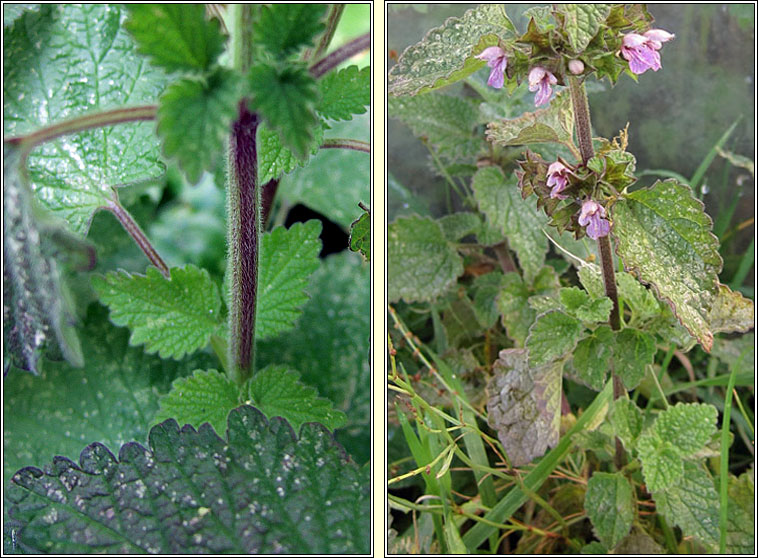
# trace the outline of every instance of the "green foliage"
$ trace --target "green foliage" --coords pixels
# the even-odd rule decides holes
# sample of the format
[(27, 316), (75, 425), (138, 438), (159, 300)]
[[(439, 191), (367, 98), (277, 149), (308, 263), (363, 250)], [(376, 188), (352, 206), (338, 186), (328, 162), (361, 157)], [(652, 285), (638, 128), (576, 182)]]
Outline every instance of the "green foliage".
[(611, 358), (615, 347), (613, 333), (609, 326), (601, 326), (589, 336), (578, 342), (573, 354), (573, 366), (581, 380), (594, 390), (600, 391), (605, 384), (612, 361)]
[(157, 132), (162, 141), (163, 154), (169, 159), (175, 158), (179, 167), (184, 171), (191, 183), (197, 183), (203, 171), (212, 171), (224, 152), (224, 139), (229, 133), (231, 122), (237, 115), (237, 105), (239, 98), (239, 78), (231, 71), (220, 69), (203, 79), (186, 78), (172, 83), (161, 97), (158, 113)]
[(529, 362), (534, 365), (541, 365), (563, 358), (572, 351), (585, 334), (585, 330), (580, 321), (560, 311), (555, 310), (539, 315), (530, 329), (525, 345), (529, 350)]
[(359, 69), (355, 64), (338, 71), (327, 74), (318, 83), (320, 95), (320, 99), (316, 107), (317, 112), (324, 118), (338, 120), (350, 120), (355, 114), (364, 114), (371, 101), (371, 69), (367, 66)]
[(623, 443), (625, 448), (630, 452), (636, 445), (637, 439), (642, 432), (643, 424), (643, 419), (642, 412), (636, 404), (627, 398), (623, 398), (615, 400), (609, 419), (616, 435)]
[[(121, 447), (118, 460), (103, 444), (92, 444), (83, 450), (78, 465), (64, 458), (58, 458), (43, 471), (30, 466), (15, 474), (7, 496), (10, 516), (17, 528), (17, 543), (35, 553), (44, 550), (52, 553), (91, 552), (184, 553), (269, 553), (273, 552), (326, 554), (338, 552), (364, 553), (369, 551), (369, 480), (320, 425), (304, 425), (297, 438), (287, 423), (277, 418), (269, 423), (260, 412), (246, 405), (229, 414), (227, 438), (222, 439), (209, 427), (180, 429), (173, 419), (152, 428), (149, 438), (149, 449), (132, 442)], [(89, 502), (83, 511), (78, 504), (84, 497)], [(135, 511), (140, 515), (140, 522), (132, 520)]]
[(291, 150), (295, 157), (302, 159), (313, 150), (315, 142), (318, 138), (317, 130), (319, 123), (315, 110), (318, 93), (316, 82), (304, 67), (288, 66), (280, 67), (259, 63), (251, 68), (248, 78), (248, 87), (252, 98), (249, 104), (252, 111), (257, 111), (271, 128), (276, 130), (283, 146)]
[(318, 34), (325, 28), (321, 21), (327, 6), (322, 4), (287, 4), (262, 5), (259, 18), (254, 27), (254, 39), (269, 51), (271, 55), (277, 58), (283, 58), (296, 51), (303, 46), (310, 45)]
[(584, 505), (588, 516), (592, 522), (595, 534), (607, 548), (613, 548), (628, 534), (631, 527), (635, 512), (632, 488), (628, 480), (620, 473), (611, 474), (607, 473), (595, 472), (588, 482)]
[(726, 552), (736, 554), (750, 554), (755, 544), (754, 524), (755, 520), (754, 513), (755, 491), (752, 469), (737, 477), (730, 476), (728, 486), (728, 497), (727, 538)]
[(578, 54), (582, 52), (596, 35), (604, 23), (610, 12), (611, 8), (611, 4), (564, 4), (557, 6), (558, 10), (563, 15), (564, 23), (563, 29), (567, 36), (569, 45), (574, 52)]
[(140, 53), (148, 56), (153, 64), (162, 67), (170, 72), (180, 71), (201, 72), (208, 70), (223, 51), (225, 38), (220, 29), (219, 21), (215, 19), (207, 20), (205, 16), (205, 6), (201, 4), (184, 5), (176, 4), (129, 4), (128, 8), (130, 16), (125, 25), (137, 44)]
[[(258, 128), (256, 145), (259, 157), (258, 175), (260, 184), (264, 184), (272, 179), (276, 179), (307, 163), (307, 159), (302, 159), (295, 156), (291, 150), (284, 146), (278, 133), (268, 127), (265, 123), (261, 123)], [(319, 150), (319, 145), (324, 129), (318, 128), (314, 131), (317, 139), (307, 156), (316, 154)]]
[(371, 260), (371, 220), (370, 213), (365, 210), (360, 217), (353, 222), (350, 228), (349, 247), (351, 251), (360, 252), (367, 261)]
[(278, 227), (262, 236), (259, 266), (256, 335), (257, 339), (263, 339), (292, 328), (301, 312), (301, 307), (308, 301), (308, 296), (304, 291), (309, 277), (319, 266), (318, 256), (321, 249), (319, 235), (321, 231), (321, 223), (315, 219), (304, 223), (296, 223), (288, 229)]
[(614, 348), (614, 367), (616, 372), (623, 381), (626, 389), (634, 389), (645, 375), (647, 366), (652, 364), (656, 353), (655, 339), (646, 332), (630, 328), (625, 328), (616, 333), (616, 342)]
[(558, 290), (558, 278), (551, 267), (546, 266), (542, 268), (535, 278), (530, 288), (516, 272), (505, 273), (502, 288), (496, 299), (497, 307), (501, 315), (501, 320), (510, 338), (519, 346), (524, 346), (529, 333), (529, 329), (536, 319), (537, 313), (530, 305), (542, 297), (550, 297)]
[(560, 289), (559, 296), (562, 303), (568, 314), (583, 322), (593, 323), (596, 322), (607, 322), (612, 308), (612, 301), (608, 298), (604, 296), (599, 298), (593, 299), (584, 291), (576, 287)]
[(145, 344), (145, 350), (150, 353), (158, 352), (162, 358), (180, 358), (206, 346), (219, 327), (221, 302), (217, 288), (206, 271), (190, 265), (183, 268), (172, 268), (170, 279), (164, 278), (156, 268), (149, 267), (144, 276), (122, 272), (111, 272), (104, 276), (94, 277), (92, 281), (101, 301), (110, 308), (113, 324), (131, 327), (130, 345)]

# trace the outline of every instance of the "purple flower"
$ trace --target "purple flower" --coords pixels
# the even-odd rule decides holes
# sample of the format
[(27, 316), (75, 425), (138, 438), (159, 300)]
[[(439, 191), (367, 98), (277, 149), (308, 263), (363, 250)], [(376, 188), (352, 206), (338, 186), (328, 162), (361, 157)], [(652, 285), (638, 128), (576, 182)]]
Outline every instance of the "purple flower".
[(504, 83), (504, 75), (507, 65), (507, 58), (503, 49), (497, 46), (493, 46), (487, 48), (475, 57), (487, 61), (487, 65), (492, 69), (488, 80), (488, 85), (498, 89), (503, 87)]
[(583, 203), (578, 221), (581, 226), (585, 226), (587, 235), (591, 238), (596, 240), (609, 234), (610, 230), (610, 224), (606, 217), (605, 209), (601, 205), (590, 199), (586, 199)]
[(561, 194), (568, 184), (568, 175), (567, 177), (568, 168), (564, 166), (561, 162), (557, 161), (548, 166), (547, 177), (547, 186), (552, 187), (550, 194), (550, 198), (567, 199), (566, 195)]
[(630, 70), (637, 75), (641, 74), (650, 69), (657, 71), (661, 68), (660, 55), (658, 51), (661, 49), (663, 43), (672, 39), (676, 36), (661, 29), (652, 29), (641, 35), (632, 32), (624, 36), (622, 41), (621, 54), (629, 62)]
[(535, 98), (535, 106), (540, 106), (548, 102), (552, 93), (551, 85), (554, 85), (558, 82), (555, 76), (544, 68), (537, 66), (531, 70), (528, 77), (529, 87), (529, 91), (537, 91)]

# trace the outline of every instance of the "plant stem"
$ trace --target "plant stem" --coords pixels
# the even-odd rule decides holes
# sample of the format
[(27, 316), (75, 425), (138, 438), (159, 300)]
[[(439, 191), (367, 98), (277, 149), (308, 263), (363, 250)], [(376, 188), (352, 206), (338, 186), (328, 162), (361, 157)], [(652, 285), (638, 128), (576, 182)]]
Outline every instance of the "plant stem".
[(239, 119), (233, 124), (229, 145), (228, 174), (228, 241), (229, 249), (228, 264), (230, 271), (229, 330), (229, 374), (240, 385), (251, 376), (254, 368), (254, 337), (258, 270), (259, 236), (261, 225), (261, 194), (257, 184), (257, 163), (256, 132), (259, 121), (257, 115), (248, 110), (246, 100), (241, 100), (239, 108)]
[[(568, 76), (568, 81), (574, 112), (577, 140), (579, 145), (582, 161), (585, 166), (594, 155), (592, 140), (590, 112), (584, 83), (574, 76)], [(611, 244), (608, 236), (604, 236), (597, 239), (606, 296), (611, 300), (613, 304), (609, 320), (610, 327), (615, 331), (621, 329), (619, 306)], [(613, 400), (619, 399), (627, 394), (619, 375), (614, 370), (612, 374), (613, 386)], [(621, 440), (616, 436), (615, 445), (615, 463), (617, 470), (622, 470), (625, 460), (625, 453)]]
[(253, 6), (249, 4), (231, 4), (228, 6), (229, 12), (229, 20), (232, 31), (230, 45), (231, 43), (231, 55), (233, 67), (245, 75), (252, 64), (252, 55), (253, 47), (252, 32), (254, 17), (253, 10)]
[(111, 200), (103, 208), (112, 213), (154, 266), (158, 269), (165, 278), (170, 279), (170, 274), (169, 268), (152, 245), (144, 233), (128, 211), (115, 200)]
[(351, 139), (336, 138), (334, 139), (325, 139), (320, 148), (322, 149), (337, 148), (350, 149), (367, 153), (371, 153), (371, 147), (370, 143), (361, 140)]
[(94, 112), (72, 118), (40, 129), (27, 135), (12, 137), (4, 140), (4, 143), (20, 145), (22, 153), (27, 153), (40, 144), (51, 141), (59, 137), (76, 133), (89, 129), (103, 127), (128, 122), (155, 120), (157, 112), (157, 104)]
[(370, 48), (371, 38), (370, 32), (356, 38), (337, 49), (311, 66), (310, 71), (311, 75), (317, 79), (321, 77), (328, 72), (340, 64), (363, 50)]
[(344, 4), (331, 4), (326, 23), (326, 29), (321, 38), (314, 54), (313, 53), (313, 58), (318, 59), (326, 52), (333, 37), (340, 19), (344, 10), (345, 6)]

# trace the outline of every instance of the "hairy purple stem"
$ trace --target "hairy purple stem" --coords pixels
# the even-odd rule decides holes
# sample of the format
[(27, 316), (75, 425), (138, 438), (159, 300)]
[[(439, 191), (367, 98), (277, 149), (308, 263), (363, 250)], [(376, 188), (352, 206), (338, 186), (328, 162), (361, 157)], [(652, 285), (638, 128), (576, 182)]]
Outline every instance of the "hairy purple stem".
[(161, 273), (165, 278), (169, 279), (170, 275), (169, 268), (152, 245), (144, 233), (128, 211), (116, 201), (112, 200), (102, 208), (110, 211), (117, 219), (150, 261)]
[(239, 105), (239, 119), (233, 124), (229, 145), (229, 170), (228, 193), (229, 227), (229, 253), (228, 264), (231, 271), (229, 311), (229, 372), (240, 385), (251, 376), (254, 368), (254, 332), (255, 328), (259, 246), (259, 234), (261, 226), (260, 193), (257, 183), (257, 163), (256, 132), (259, 121), (257, 115), (249, 111), (245, 99)]
[(370, 33), (366, 33), (347, 43), (334, 51), (314, 64), (310, 68), (310, 72), (313, 77), (317, 79), (330, 71), (341, 63), (362, 51), (370, 47), (371, 39)]

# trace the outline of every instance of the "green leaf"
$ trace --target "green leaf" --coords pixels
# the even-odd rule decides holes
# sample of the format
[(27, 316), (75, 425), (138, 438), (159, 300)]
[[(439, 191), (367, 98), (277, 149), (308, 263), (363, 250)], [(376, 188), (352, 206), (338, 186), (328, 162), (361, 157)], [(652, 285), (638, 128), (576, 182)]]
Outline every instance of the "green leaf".
[(536, 297), (552, 295), (557, 291), (559, 285), (557, 276), (551, 266), (544, 266), (534, 279), (533, 285), (530, 289), (516, 272), (510, 272), (505, 274), (501, 291), (496, 299), (497, 307), (501, 314), (502, 322), (507, 331), (509, 337), (519, 346), (523, 347), (529, 333), (529, 329), (533, 324), (537, 314), (531, 307), (531, 303)]
[(388, 112), (391, 117), (397, 119), (410, 128), (416, 137), (422, 138), (437, 149), (439, 155), (449, 161), (470, 161), (486, 145), (474, 131), (478, 123), (478, 114), (474, 105), (459, 97), (434, 92), (414, 97), (389, 97), (388, 102)]
[(286, 66), (280, 68), (261, 63), (250, 68), (248, 85), (252, 98), (250, 105), (251, 110), (259, 113), (270, 127), (276, 130), (283, 145), (291, 151), (299, 159), (305, 158), (313, 149), (318, 136), (317, 132), (320, 122), (315, 112), (315, 103), (318, 97), (318, 90), (315, 80), (304, 67)]
[(548, 107), (531, 112), (527, 112), (516, 118), (497, 121), (489, 123), (486, 134), (487, 140), (502, 146), (515, 146), (555, 142), (564, 144), (575, 152), (577, 152), (572, 139), (574, 119), (570, 96), (567, 92), (560, 92), (552, 99)]
[(64, 357), (75, 366), (83, 366), (82, 349), (74, 328), (75, 316), (72, 300), (66, 289), (59, 264), (53, 256), (55, 252), (51, 245), (55, 235), (67, 235), (64, 223), (52, 220), (39, 208), (24, 174), (20, 171), (21, 155), (18, 149), (7, 144), (4, 148), (3, 173), (3, 369), (6, 374), (11, 364), (35, 374), (39, 372), (37, 364), (47, 340), (54, 340), (50, 348), (57, 348)]
[[(304, 168), (299, 169), (281, 180), (279, 192), (289, 204), (301, 203), (320, 213), (341, 226), (347, 231), (355, 217), (355, 209), (358, 202), (370, 200), (370, 154), (350, 149), (321, 149)], [(370, 126), (369, 115), (365, 114), (350, 121), (332, 123), (329, 133), (331, 137), (344, 137), (362, 140), (370, 140)]]
[[(120, 5), (82, 4), (49, 4), (24, 14), (4, 35), (4, 135), (9, 136), (24, 134), (67, 119), (108, 108), (155, 103), (167, 79), (162, 72), (147, 65), (143, 57), (137, 54), (132, 39), (120, 25), (127, 15)], [(74, 233), (85, 235), (94, 212), (114, 198), (113, 187), (157, 177), (163, 173), (153, 123), (143, 122), (89, 130), (59, 138), (34, 149), (28, 160), (30, 181), (42, 204), (67, 221)]]
[(718, 544), (719, 536), (719, 516), (718, 505), (719, 499), (711, 477), (702, 464), (684, 461), (684, 474), (678, 483), (664, 491), (654, 491), (653, 495), (657, 509), (667, 521), (681, 528), (683, 535), (695, 537), (713, 551)]
[(589, 479), (584, 503), (584, 507), (593, 525), (594, 533), (607, 548), (613, 548), (629, 533), (635, 513), (635, 504), (633, 499), (632, 488), (628, 480), (620, 473), (609, 473), (595, 472)]
[(442, 295), (454, 285), (456, 280), (463, 272), (463, 262), (455, 247), (445, 238), (440, 224), (432, 219), (415, 216), (399, 218), (388, 227), (387, 240), (388, 266), (388, 295), (391, 302), (403, 299), (408, 302), (423, 301), (430, 301)]
[(614, 368), (628, 390), (634, 389), (645, 376), (647, 366), (653, 364), (657, 349), (654, 337), (647, 333), (633, 328), (625, 328), (617, 333), (614, 349)]
[(665, 550), (647, 533), (633, 533), (623, 539), (613, 551), (619, 555), (647, 555), (666, 554)]
[(653, 428), (644, 432), (639, 438), (637, 444), (638, 455), (642, 464), (644, 478), (649, 492), (664, 490), (678, 483), (684, 474), (684, 468), (683, 461), (679, 454), (670, 443), (660, 438)]
[(359, 69), (355, 64), (335, 72), (330, 72), (318, 81), (320, 99), (315, 110), (324, 118), (338, 120), (350, 120), (354, 114), (364, 114), (371, 102), (371, 68), (367, 66)]
[[(500, 314), (497, 303), (498, 297), (505, 286), (507, 281), (505, 275), (499, 271), (495, 271), (474, 278), (472, 286), (474, 290), (473, 301), (473, 307), (479, 322), (484, 328), (490, 328), (495, 325)], [(527, 330), (525, 330), (524, 339), (526, 335)]]
[(628, 273), (624, 272), (617, 272), (615, 275), (619, 293), (625, 304), (628, 305), (632, 312), (632, 321), (629, 323), (643, 323), (652, 318), (660, 315), (661, 311), (660, 304), (650, 290), (640, 283), (635, 277)]
[(301, 308), (309, 298), (305, 291), (309, 277), (319, 266), (321, 222), (317, 220), (311, 220), (305, 223), (296, 223), (289, 228), (279, 227), (263, 235), (261, 243), (256, 324), (256, 340), (264, 339), (292, 328), (301, 313)]
[(444, 236), (451, 242), (457, 242), (461, 240), (465, 237), (478, 231), (481, 226), (481, 220), (476, 214), (467, 212), (455, 213), (441, 217), (438, 222), (442, 228)]
[(304, 425), (298, 438), (280, 418), (268, 422), (258, 410), (245, 405), (229, 414), (227, 438), (219, 438), (210, 426), (180, 429), (172, 419), (151, 429), (148, 449), (134, 442), (121, 447), (118, 460), (102, 443), (90, 444), (81, 454), (78, 465), (64, 458), (57, 458), (43, 470), (30, 467), (17, 472), (6, 495), (10, 505), (9, 516), (17, 527), (17, 543), (37, 554), (41, 549), (54, 554), (79, 553), (85, 550), (102, 553), (265, 554), (278, 552), (292, 554), (368, 553), (370, 548), (370, 486), (367, 478), (321, 425)]
[(635, 448), (637, 439), (642, 432), (643, 422), (642, 410), (632, 401), (627, 398), (620, 398), (615, 401), (612, 408), (609, 419), (617, 437), (623, 442), (625, 448), (630, 451)]
[(755, 322), (753, 301), (744, 297), (738, 292), (733, 291), (727, 286), (719, 283), (717, 293), (708, 317), (708, 322), (712, 333), (724, 332), (728, 333), (739, 332), (746, 332), (754, 327)]
[(260, 184), (265, 184), (270, 180), (279, 178), (284, 174), (289, 173), (308, 162), (309, 157), (319, 152), (321, 140), (323, 136), (323, 128), (319, 127), (314, 131), (316, 139), (311, 150), (304, 159), (296, 157), (293, 152), (283, 145), (277, 132), (269, 128), (264, 122), (258, 125), (256, 146), (258, 153), (258, 178)]
[(687, 404), (681, 402), (667, 409), (658, 416), (653, 427), (660, 438), (667, 441), (683, 457), (687, 458), (704, 447), (716, 430), (716, 424), (718, 413), (713, 405), (693, 403)]
[(611, 358), (614, 348), (614, 335), (609, 326), (601, 326), (596, 329), (593, 334), (578, 342), (573, 354), (573, 366), (581, 380), (594, 390), (599, 391), (604, 387), (611, 365)]
[(569, 45), (575, 54), (581, 53), (596, 35), (610, 13), (611, 5), (607, 4), (562, 4), (557, 6), (558, 11), (563, 14), (564, 18), (563, 28), (568, 38)]
[(670, 179), (625, 195), (611, 207), (612, 233), (617, 243), (616, 251), (623, 260), (625, 269), (633, 272), (656, 291), (657, 296), (669, 304), (679, 320), (707, 351), (711, 351), (713, 336), (708, 320), (722, 263), (718, 250), (718, 240), (711, 232), (712, 220), (703, 212), (703, 204), (693, 196), (689, 187)]
[(511, 248), (515, 250), (526, 280), (530, 283), (543, 266), (548, 248), (547, 240), (541, 230), (547, 223), (546, 217), (531, 204), (522, 199), (513, 175), (506, 179), (501, 169), (493, 166), (487, 166), (478, 170), (472, 181), (472, 186), (480, 210), (486, 215), (489, 222), (500, 230), (507, 236)]
[(258, 366), (285, 364), (290, 368), (301, 372), (303, 382), (317, 388), (319, 393), (334, 403), (335, 407), (345, 412), (349, 421), (346, 427), (337, 431), (337, 437), (360, 464), (370, 459), (370, 369), (368, 360), (371, 322), (369, 269), (355, 253), (343, 252), (337, 255), (330, 255), (310, 278), (308, 291), (313, 295), (303, 308), (298, 328), (273, 338), (257, 342), (256, 349)]
[(726, 553), (731, 554), (751, 554), (755, 545), (754, 524), (755, 520), (754, 513), (755, 491), (752, 471), (747, 471), (738, 478), (730, 475), (728, 485), (728, 507)]
[(223, 51), (225, 39), (217, 19), (205, 19), (205, 6), (201, 4), (184, 5), (178, 4), (131, 4), (127, 6), (131, 15), (124, 25), (137, 42), (139, 52), (149, 57), (152, 63), (169, 71), (187, 71), (199, 73), (208, 70)]
[(587, 292), (577, 287), (570, 287), (568, 288), (561, 288), (559, 293), (560, 299), (568, 314), (584, 322), (607, 322), (613, 305), (612, 301), (606, 297), (591, 299)]
[(345, 426), (346, 422), (346, 417), (344, 413), (333, 409), (330, 401), (317, 396), (317, 390), (298, 381), (299, 374), (282, 365), (270, 365), (265, 368), (256, 372), (253, 378), (248, 381), (246, 387), (248, 402), (260, 410), (268, 417), (280, 416), (287, 420), (297, 431), (305, 422), (319, 422), (331, 430)]
[(3, 396), (6, 407), (4, 426), (3, 478), (7, 481), (16, 470), (30, 463), (39, 463), (53, 455), (76, 455), (84, 444), (96, 440), (116, 446), (130, 440), (146, 441), (149, 421), (158, 408), (158, 396), (169, 391), (172, 380), (196, 368), (210, 366), (212, 358), (202, 353), (180, 361), (166, 360), (145, 353), (141, 347), (133, 348), (128, 345), (129, 331), (124, 328), (118, 328), (109, 323), (106, 308), (92, 304), (80, 332), (85, 364), (83, 368), (75, 368), (66, 363), (43, 360), (43, 376), (37, 377), (11, 370), (4, 379)]
[(316, 35), (322, 32), (324, 25), (321, 20), (327, 6), (322, 4), (292, 4), (286, 3), (261, 7), (260, 16), (254, 27), (254, 41), (263, 45), (275, 58), (283, 58), (296, 51), (301, 47), (311, 45)]
[(359, 218), (352, 223), (350, 228), (349, 247), (352, 252), (360, 252), (367, 261), (370, 261), (371, 249), (371, 219), (369, 211), (364, 211)]
[(489, 398), (487, 404), (488, 422), (497, 432), (512, 466), (521, 466), (544, 454), (548, 447), (553, 447), (558, 443), (560, 420), (560, 397), (562, 386), (562, 362), (553, 362), (543, 366), (533, 367), (528, 363), (526, 349), (507, 349), (500, 351), (499, 357), (493, 366), (494, 375), (488, 387)]
[(236, 74), (229, 70), (220, 69), (212, 75), (199, 79), (186, 78), (172, 83), (161, 97), (157, 119), (157, 132), (162, 142), (163, 153), (168, 158), (174, 158), (191, 183), (197, 183), (203, 171), (212, 171), (224, 153), (224, 140), (229, 135), (231, 122), (237, 114), (237, 105), (239, 98), (239, 80)]
[(468, 11), (461, 18), (449, 18), (440, 26), (429, 31), (422, 41), (406, 49), (388, 74), (388, 90), (390, 95), (414, 95), (448, 85), (466, 77), (484, 66), (485, 62), (473, 57), (487, 47), (496, 45), (499, 39), (506, 40), (513, 37), (515, 30), (506, 13), (503, 5), (495, 4), (485, 4)]
[(540, 315), (531, 327), (525, 344), (529, 351), (529, 360), (531, 364), (536, 365), (545, 364), (562, 358), (572, 352), (577, 343), (585, 336), (585, 330), (581, 322), (560, 311), (550, 311)]
[(3, 27), (5, 28), (11, 25), (27, 11), (39, 10), (40, 4), (9, 4), (3, 7)]
[(192, 375), (185, 378), (180, 378), (174, 381), (169, 392), (161, 397), (159, 401), (160, 408), (152, 420), (151, 425), (155, 425), (172, 418), (182, 425), (189, 424), (196, 428), (206, 422), (210, 424), (216, 432), (224, 432), (227, 417), (230, 411), (242, 404), (239, 387), (226, 376), (214, 370), (195, 370)]
[(207, 272), (191, 264), (181, 268), (171, 268), (170, 279), (165, 279), (155, 267), (148, 267), (145, 276), (123, 272), (111, 272), (104, 276), (93, 276), (92, 283), (101, 301), (109, 307), (111, 320), (117, 325), (128, 326), (132, 331), (130, 342), (132, 346), (143, 344), (148, 353), (158, 352), (161, 357), (178, 359), (206, 346), (220, 324), (219, 312), (221, 303), (217, 288)]

